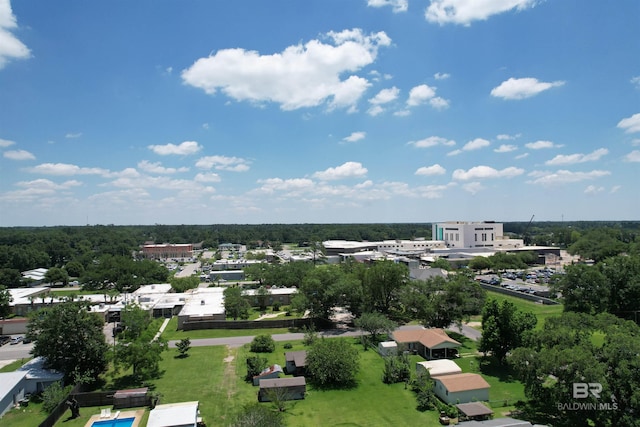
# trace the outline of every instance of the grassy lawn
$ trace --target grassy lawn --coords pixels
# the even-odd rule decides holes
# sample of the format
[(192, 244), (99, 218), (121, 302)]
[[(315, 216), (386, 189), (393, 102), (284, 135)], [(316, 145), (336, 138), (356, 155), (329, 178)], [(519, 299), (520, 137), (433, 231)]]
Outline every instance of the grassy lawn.
[[(531, 312), (537, 317), (538, 321), (535, 329), (540, 329), (543, 325), (546, 318), (560, 315), (563, 311), (563, 305), (560, 304), (556, 305), (545, 305), (519, 298), (490, 291), (487, 291), (487, 298), (495, 299), (499, 302), (506, 300), (512, 302), (519, 310)], [(481, 317), (478, 317), (477, 321), (481, 321)]]
[(210, 329), (186, 331), (177, 330), (177, 317), (174, 316), (170, 321), (162, 335), (166, 340), (180, 340), (187, 337), (191, 339), (232, 337), (239, 336), (254, 336), (262, 334), (280, 334), (292, 332), (301, 332), (297, 329), (293, 330), (289, 328), (241, 329)]
[(17, 360), (1, 368), (0, 369), (0, 373), (7, 372), (12, 372), (16, 370), (29, 361), (32, 358), (29, 358), (31, 357), (23, 359)]

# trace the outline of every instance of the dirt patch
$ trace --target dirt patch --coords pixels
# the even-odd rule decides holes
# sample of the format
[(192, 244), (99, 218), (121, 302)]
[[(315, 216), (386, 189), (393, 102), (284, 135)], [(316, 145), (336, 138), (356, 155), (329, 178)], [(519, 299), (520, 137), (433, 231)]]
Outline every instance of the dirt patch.
[(482, 325), (482, 323), (477, 321), (473, 321), (475, 322), (470, 322), (466, 323), (467, 326), (474, 327), (481, 327)]
[(227, 391), (227, 399), (231, 401), (236, 392), (236, 355), (237, 349), (232, 348), (227, 345), (227, 356), (223, 360), (226, 364), (223, 376), (223, 389)]

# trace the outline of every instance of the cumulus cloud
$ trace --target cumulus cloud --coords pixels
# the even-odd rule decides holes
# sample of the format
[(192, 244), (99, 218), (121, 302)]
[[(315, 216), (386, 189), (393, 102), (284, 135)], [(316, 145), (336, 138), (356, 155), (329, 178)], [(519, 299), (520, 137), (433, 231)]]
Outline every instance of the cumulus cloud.
[(407, 107), (414, 107), (428, 103), (434, 108), (439, 109), (443, 109), (449, 107), (449, 101), (440, 97), (436, 97), (436, 88), (424, 84), (413, 87), (410, 91), (407, 103)]
[(442, 73), (438, 72), (434, 74), (434, 78), (437, 80), (444, 80), (449, 78), (450, 76), (450, 74), (446, 73)]
[(509, 144), (502, 144), (497, 148), (493, 150), (494, 152), (499, 153), (506, 153), (511, 152), (517, 150), (517, 146)]
[(474, 195), (481, 191), (485, 189), (485, 188), (480, 182), (474, 181), (476, 182), (467, 183), (463, 185), (462, 184), (463, 191), (464, 190)]
[(371, 99), (369, 99), (369, 103), (378, 105), (379, 104), (385, 104), (393, 101), (397, 99), (400, 91), (396, 86), (387, 89), (383, 89)]
[(25, 150), (11, 150), (3, 153), (3, 157), (4, 157), (11, 160), (34, 160), (35, 156), (31, 153)]
[(358, 177), (362, 177), (367, 174), (368, 170), (362, 166), (362, 164), (358, 162), (354, 162), (350, 161), (345, 163), (342, 165), (334, 168), (332, 167), (327, 169), (323, 171), (316, 172), (313, 176), (323, 181), (336, 180), (348, 178)]
[(640, 132), (640, 113), (636, 113), (630, 117), (622, 119), (617, 125), (617, 127), (625, 130), (625, 133), (631, 133)]
[(508, 100), (519, 100), (531, 97), (537, 95), (542, 92), (552, 88), (564, 85), (565, 81), (545, 82), (541, 82), (534, 78), (510, 78), (491, 90), (492, 96)]
[(427, 176), (442, 175), (446, 173), (446, 169), (438, 164), (433, 164), (435, 165), (424, 167), (420, 167), (420, 168), (416, 170), (415, 175)]
[(529, 149), (534, 150), (552, 148), (559, 148), (563, 145), (559, 145), (552, 142), (550, 141), (540, 140), (535, 142), (527, 143), (526, 142), (525, 147)]
[(0, 148), (5, 148), (11, 146), (15, 144), (15, 142), (10, 140), (0, 139)]
[(462, 150), (458, 149), (451, 151), (447, 153), (447, 156), (456, 156), (462, 153)]
[(177, 145), (170, 143), (163, 145), (150, 145), (147, 147), (156, 154), (161, 155), (190, 155), (198, 152), (203, 148), (195, 141), (185, 141)]
[(640, 89), (640, 76), (634, 76), (630, 81), (633, 86), (637, 89)]
[(150, 162), (146, 160), (143, 160), (138, 163), (138, 168), (148, 173), (163, 174), (174, 174), (180, 172), (185, 172), (190, 169), (186, 167), (176, 168), (169, 168), (162, 166), (160, 162)]
[(595, 194), (603, 192), (605, 189), (604, 187), (600, 186), (600, 187), (592, 185), (589, 185), (584, 191), (585, 194)]
[(529, 174), (533, 179), (527, 182), (532, 184), (551, 185), (572, 183), (595, 179), (610, 175), (610, 171), (600, 170), (595, 170), (588, 172), (575, 172), (567, 170), (559, 170), (554, 172), (548, 171), (534, 171)]
[(408, 10), (408, 0), (367, 0), (367, 5), (370, 7), (378, 8), (387, 6), (391, 6), (394, 13), (405, 12)]
[(239, 172), (243, 172), (249, 170), (249, 163), (246, 159), (235, 157), (231, 157), (215, 155), (216, 156), (208, 156), (200, 158), (195, 165), (200, 169), (211, 170), (209, 169), (223, 170)]
[(521, 154), (515, 157), (517, 159), (521, 159), (525, 158), (529, 156), (529, 153), (525, 153)]
[(110, 174), (110, 170), (99, 168), (91, 168), (81, 167), (72, 164), (58, 163), (44, 163), (34, 167), (26, 168), (27, 172), (36, 173), (47, 175), (65, 176), (82, 175), (94, 175), (107, 176)]
[(377, 58), (378, 47), (391, 45), (391, 39), (383, 32), (365, 34), (360, 28), (338, 32), (330, 32), (321, 37), (329, 43), (318, 40), (312, 40), (306, 43), (287, 47), (282, 52), (266, 55), (240, 48), (223, 49), (210, 56), (198, 59), (193, 65), (181, 72), (184, 83), (204, 90), (207, 94), (214, 95), (218, 91), (237, 101), (247, 101), (255, 103), (272, 102), (279, 103), (282, 110), (291, 110), (328, 104), (329, 108), (353, 107), (370, 85), (367, 79), (352, 74), (342, 78), (346, 74), (355, 72), (373, 63)]
[(17, 20), (11, 8), (10, 0), (0, 0), (0, 69), (4, 68), (11, 60), (18, 59), (24, 59), (29, 58), (31, 54), (27, 46), (23, 43), (11, 32), (17, 28)]
[(416, 141), (412, 141), (408, 142), (409, 145), (413, 145), (417, 148), (427, 148), (436, 146), (440, 145), (449, 146), (455, 146), (455, 141), (444, 138), (437, 136), (431, 136), (424, 139)]
[(463, 151), (471, 151), (480, 149), (486, 147), (490, 145), (489, 141), (481, 138), (477, 138), (473, 140), (466, 143), (462, 148)]
[(348, 136), (341, 140), (348, 143), (360, 141), (366, 137), (366, 132), (361, 131), (357, 131), (352, 133)]
[(488, 166), (481, 165), (473, 167), (468, 170), (458, 169), (453, 172), (453, 179), (465, 181), (477, 179), (502, 178), (511, 178), (520, 175), (524, 173), (524, 169), (514, 167), (510, 167), (500, 170), (498, 170)]
[(600, 148), (588, 154), (583, 154), (579, 153), (568, 155), (557, 155), (552, 159), (545, 162), (546, 165), (563, 165), (581, 163), (600, 160), (599, 159), (609, 153), (608, 149), (604, 148)]
[(59, 190), (65, 190), (82, 185), (79, 181), (75, 180), (71, 180), (58, 184), (50, 180), (46, 179), (35, 179), (37, 180), (25, 181), (21, 181), (14, 184), (19, 187), (36, 189), (40, 190), (44, 192), (53, 192)]
[(217, 174), (212, 172), (209, 172), (205, 173), (199, 173), (194, 177), (194, 181), (202, 183), (220, 182), (221, 180), (220, 176)]
[(624, 158), (625, 161), (630, 162), (640, 162), (640, 150), (634, 150), (626, 155)]
[(474, 21), (485, 20), (494, 15), (513, 10), (519, 11), (534, 7), (539, 0), (484, 0), (480, 1), (458, 0), (432, 0), (429, 6), (426, 10), (425, 16), (428, 21), (442, 25), (450, 23), (468, 26)]
[(276, 178), (268, 178), (270, 179), (259, 180), (258, 183), (261, 184), (259, 191), (271, 194), (277, 192), (283, 192), (288, 193), (301, 194), (315, 187), (315, 183), (311, 179), (305, 178), (286, 179)]

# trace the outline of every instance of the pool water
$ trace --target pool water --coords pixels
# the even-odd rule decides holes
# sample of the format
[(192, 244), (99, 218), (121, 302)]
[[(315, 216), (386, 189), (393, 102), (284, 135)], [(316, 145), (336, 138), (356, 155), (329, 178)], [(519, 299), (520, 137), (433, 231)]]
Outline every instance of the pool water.
[(131, 427), (135, 419), (134, 416), (130, 418), (126, 418), (110, 420), (96, 421), (92, 423), (92, 427)]

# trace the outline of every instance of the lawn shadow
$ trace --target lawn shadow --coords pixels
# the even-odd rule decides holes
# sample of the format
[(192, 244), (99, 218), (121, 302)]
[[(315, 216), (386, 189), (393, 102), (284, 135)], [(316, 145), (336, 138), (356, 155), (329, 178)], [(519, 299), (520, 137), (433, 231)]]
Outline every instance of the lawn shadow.
[(483, 356), (478, 358), (480, 371), (486, 375), (498, 378), (502, 382), (506, 382), (508, 383), (517, 381), (517, 377), (514, 369), (506, 363), (500, 364), (497, 358), (490, 356)]

